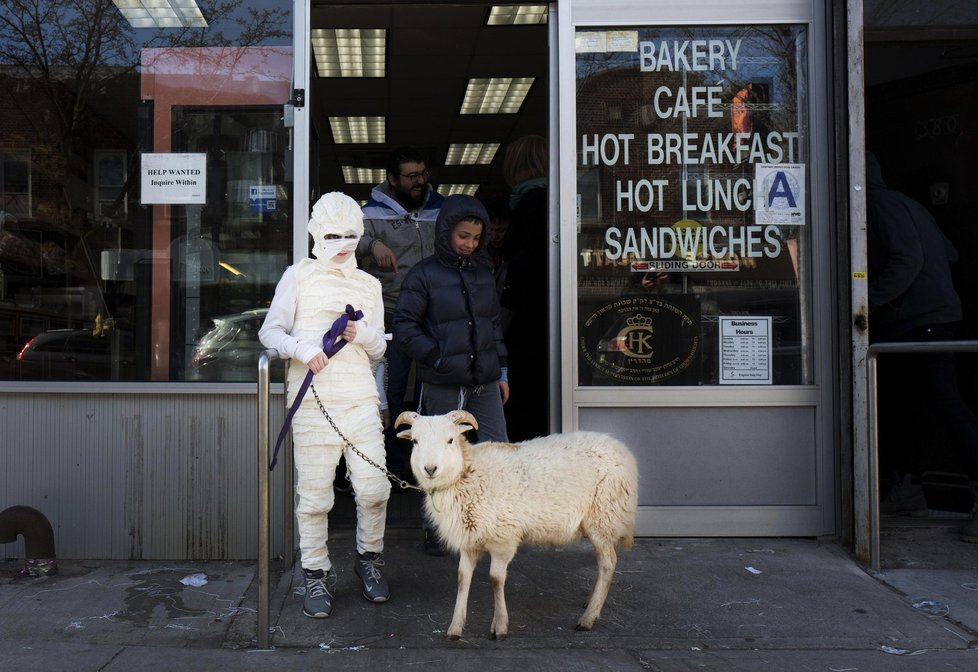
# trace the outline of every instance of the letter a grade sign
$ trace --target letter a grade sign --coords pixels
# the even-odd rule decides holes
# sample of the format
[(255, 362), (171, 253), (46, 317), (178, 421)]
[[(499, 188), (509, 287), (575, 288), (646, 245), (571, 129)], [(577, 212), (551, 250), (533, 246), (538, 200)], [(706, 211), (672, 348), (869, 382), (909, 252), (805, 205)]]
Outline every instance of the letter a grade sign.
[(755, 211), (756, 225), (805, 225), (805, 164), (780, 164), (762, 163), (756, 165), (755, 184)]

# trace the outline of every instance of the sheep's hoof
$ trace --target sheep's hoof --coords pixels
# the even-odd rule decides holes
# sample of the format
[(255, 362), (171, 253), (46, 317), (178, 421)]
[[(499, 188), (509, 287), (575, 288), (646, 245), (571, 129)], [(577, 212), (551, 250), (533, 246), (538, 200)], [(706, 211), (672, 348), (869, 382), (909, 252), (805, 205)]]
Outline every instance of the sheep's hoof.
[(460, 635), (456, 634), (448, 634), (448, 639), (452, 641), (457, 641), (460, 639)]
[(574, 629), (578, 631), (590, 631), (592, 628), (592, 624), (587, 624), (580, 622), (576, 624)]
[(508, 632), (498, 633), (491, 631), (490, 634), (490, 639), (495, 640), (505, 640), (508, 636)]

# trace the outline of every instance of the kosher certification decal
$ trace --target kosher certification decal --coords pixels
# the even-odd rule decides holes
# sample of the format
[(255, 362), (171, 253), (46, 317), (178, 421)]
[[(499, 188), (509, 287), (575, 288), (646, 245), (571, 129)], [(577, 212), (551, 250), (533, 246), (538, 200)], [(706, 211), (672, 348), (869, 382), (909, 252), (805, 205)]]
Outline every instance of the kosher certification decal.
[(579, 345), (581, 383), (587, 385), (695, 384), (698, 379), (695, 363), (700, 350), (698, 302), (677, 296), (664, 300), (654, 297), (625, 297), (601, 304), (582, 316)]

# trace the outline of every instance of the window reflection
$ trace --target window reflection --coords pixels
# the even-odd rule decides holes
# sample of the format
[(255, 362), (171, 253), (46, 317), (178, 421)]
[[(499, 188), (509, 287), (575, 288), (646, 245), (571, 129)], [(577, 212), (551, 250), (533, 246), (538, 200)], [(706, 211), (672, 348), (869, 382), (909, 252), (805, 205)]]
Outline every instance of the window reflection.
[[(271, 0), (207, 4), (205, 24), (136, 29), (113, 3), (38, 0), (35, 14), (18, 2), (3, 5), (7, 21), (0, 22), (0, 116), (5, 122), (0, 151), (0, 378), (11, 380), (253, 380), (230, 353), (236, 348), (256, 362), (257, 356), (244, 331), (216, 357), (203, 357), (203, 344), (229, 316), (250, 314), (265, 307), (290, 256), (291, 237), (290, 129), (284, 128), (281, 109), (291, 90), (291, 1)], [(141, 191), (141, 157), (147, 153), (175, 155), (197, 153), (206, 157), (206, 196), (196, 205), (147, 201)], [(94, 48), (63, 62), (38, 62), (39, 54), (76, 54), (80, 43)], [(207, 360), (206, 377), (192, 365)], [(28, 26), (26, 34), (13, 31), (16, 25)]]
[[(280, 110), (181, 108), (173, 110), (174, 152), (206, 152), (207, 192), (222, 194), (223, 198), (208, 199), (208, 204), (171, 207), (170, 228), (173, 236), (169, 245), (171, 288), (169, 307), (170, 362), (173, 378), (196, 380), (253, 380), (260, 348), (257, 341), (258, 313), (271, 299), (277, 281), (288, 262), (286, 251), (291, 243), (290, 186), (286, 179), (287, 130), (282, 127)], [(160, 302), (153, 310), (166, 309)]]

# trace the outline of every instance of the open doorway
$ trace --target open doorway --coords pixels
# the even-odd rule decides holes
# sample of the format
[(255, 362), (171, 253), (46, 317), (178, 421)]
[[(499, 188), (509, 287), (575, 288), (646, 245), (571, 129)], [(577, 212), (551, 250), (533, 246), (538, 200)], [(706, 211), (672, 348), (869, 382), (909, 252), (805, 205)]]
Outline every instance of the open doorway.
[[(548, 5), (493, 5), (485, 2), (417, 3), (360, 2), (353, 4), (313, 1), (310, 20), (311, 70), (308, 104), (310, 115), (310, 203), (328, 191), (341, 191), (366, 205), (374, 188), (386, 180), (386, 169), (392, 150), (407, 146), (419, 151), (430, 174), (429, 183), (442, 197), (464, 192), (481, 200), (492, 215), (509, 202), (512, 189), (503, 171), (507, 148), (524, 136), (548, 137), (550, 47), (548, 37)], [(520, 372), (530, 379), (547, 381), (547, 352), (540, 352), (532, 359), (535, 370)], [(390, 522), (413, 521), (418, 514), (417, 506), (390, 506)], [(544, 399), (535, 394), (533, 402), (545, 417), (549, 403), (544, 386)], [(411, 378), (403, 408), (412, 409), (416, 401)], [(352, 50), (364, 56), (363, 63), (353, 64), (346, 58)], [(473, 109), (468, 108), (477, 92), (488, 93)], [(537, 289), (547, 302), (547, 283)], [(400, 460), (388, 457), (388, 462), (407, 464), (403, 454)], [(538, 262), (546, 269), (545, 254)]]
[[(355, 29), (366, 40), (366, 30), (383, 30), (385, 56), (379, 76), (338, 76), (313, 58), (309, 103), (314, 130), (319, 139), (318, 165), (313, 167), (315, 196), (330, 189), (341, 189), (359, 201), (366, 201), (375, 182), (364, 171), (383, 170), (390, 150), (406, 144), (421, 150), (431, 164), (432, 184), (443, 192), (448, 185), (476, 185), (475, 195), (486, 202), (510, 191), (503, 178), (502, 161), (507, 143), (527, 134), (547, 135), (549, 50), (546, 24), (514, 25), (488, 25), (492, 5), (487, 3), (421, 4), (385, 4), (366, 2), (346, 6), (314, 1), (310, 25), (314, 53), (318, 41), (331, 39), (339, 31)], [(518, 108), (495, 113), (460, 113), (470, 79), (531, 78), (525, 97)], [(381, 141), (357, 142), (339, 139), (330, 124), (330, 118), (379, 117), (384, 121)], [(450, 146), (465, 143), (499, 144), (488, 164), (447, 161)], [(344, 168), (360, 169), (360, 175), (352, 180), (344, 175)]]
[[(951, 267), (952, 283), (960, 300), (962, 317), (949, 339), (978, 340), (978, 287), (970, 262), (978, 248), (978, 234), (973, 223), (978, 197), (973, 187), (973, 157), (978, 149), (978, 121), (973, 114), (978, 98), (978, 14), (952, 3), (935, 3), (923, 11), (918, 3), (872, 3), (866, 5), (865, 85), (866, 89), (866, 146), (877, 158), (887, 188), (901, 192), (924, 206), (956, 249), (959, 261)], [(961, 440), (945, 416), (920, 396), (921, 377), (909, 373), (920, 355), (892, 354), (879, 359), (880, 418), (881, 557), (885, 570), (910, 562), (919, 567), (953, 568), (966, 557), (973, 564), (978, 547), (958, 541), (959, 527), (971, 520), (975, 503), (973, 467), (962, 454)], [(978, 413), (978, 355), (957, 354), (954, 363), (959, 391), (972, 414)], [(870, 336), (874, 338), (874, 313), (870, 314)], [(972, 445), (978, 445), (978, 436), (972, 436)]]

